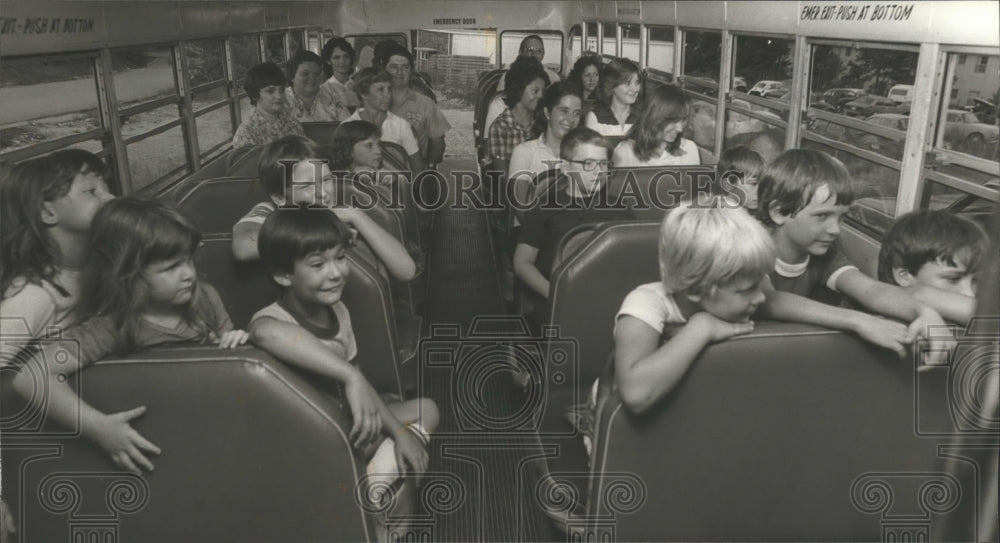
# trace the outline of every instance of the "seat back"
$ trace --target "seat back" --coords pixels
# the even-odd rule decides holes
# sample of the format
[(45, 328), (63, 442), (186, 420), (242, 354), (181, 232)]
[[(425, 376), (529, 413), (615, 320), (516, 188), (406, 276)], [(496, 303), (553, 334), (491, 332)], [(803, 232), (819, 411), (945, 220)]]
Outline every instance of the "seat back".
[(260, 158), (267, 146), (266, 144), (257, 146), (235, 149), (228, 155), (225, 170), (225, 175), (231, 177), (259, 177), (259, 164)]
[[(958, 487), (958, 479), (943, 472), (938, 448), (947, 439), (922, 433), (920, 428), (947, 428), (948, 409), (923, 409), (947, 404), (944, 368), (916, 373), (913, 361), (867, 344), (850, 335), (802, 325), (759, 323), (754, 333), (714, 344), (704, 351), (669, 395), (640, 416), (631, 415), (614, 392), (601, 410), (596, 439), (588, 517), (615, 518), (615, 537), (621, 540), (720, 541), (917, 541), (934, 524), (944, 522), (960, 500), (973, 499), (975, 489)], [(642, 499), (627, 504), (608, 497), (626, 495), (622, 488), (636, 488)], [(973, 540), (970, 533), (953, 533), (942, 540)]]
[[(394, 312), (387, 280), (353, 249), (348, 254), (351, 273), (341, 299), (349, 309), (358, 347), (357, 365), (377, 390), (395, 392), (401, 389), (398, 372), (398, 359)], [(241, 263), (232, 258), (231, 236), (205, 238), (195, 257), (198, 273), (217, 289), (235, 326), (245, 329), (254, 313), (275, 301), (281, 292), (259, 262)]]
[[(39, 426), (40, 432), (20, 435), (5, 423), (2, 466), (6, 501), (14, 510), (19, 541), (141, 541), (153, 543), (192, 540), (192, 534), (205, 541), (375, 541), (374, 525), (354, 500), (354, 490), (365, 473), (364, 463), (353, 454), (349, 436), (353, 421), (343, 403), (321, 392), (265, 353), (248, 347), (224, 352), (214, 347), (159, 348), (124, 358), (95, 363), (74, 376), (84, 401), (104, 413), (117, 413), (145, 405), (147, 412), (130, 424), (163, 451), (152, 459), (156, 470), (140, 477), (115, 468), (107, 454), (91, 440), (40, 433), (66, 434), (64, 427), (48, 424)], [(24, 408), (18, 397), (6, 388), (3, 401), (8, 415)]]
[(332, 145), (334, 142), (334, 134), (336, 127), (341, 123), (338, 121), (316, 121), (312, 122), (301, 122), (305, 134), (308, 138), (317, 143), (323, 145)]
[(600, 374), (608, 355), (613, 349), (613, 319), (626, 295), (638, 285), (659, 280), (658, 249), (659, 223), (641, 222), (612, 222), (601, 224), (586, 242), (553, 270), (550, 286), (550, 306), (549, 323), (558, 326), (560, 337), (577, 342), (578, 357), (576, 371), (581, 383), (588, 386)]
[(409, 156), (405, 149), (400, 145), (396, 143), (382, 140), (380, 143), (383, 159), (384, 168), (391, 170), (396, 171), (412, 172), (412, 167), (409, 160)]
[(255, 177), (226, 177), (206, 180), (189, 189), (187, 193), (179, 196), (176, 206), (187, 215), (203, 234), (231, 233), (236, 222), (256, 204), (270, 200)]
[(665, 211), (677, 206), (684, 199), (692, 199), (700, 195), (708, 195), (710, 190), (716, 179), (716, 171), (714, 167), (706, 166), (688, 166), (686, 167), (651, 167), (614, 169), (608, 179), (608, 193), (610, 201), (620, 201), (632, 210), (633, 214), (638, 220), (662, 221)]

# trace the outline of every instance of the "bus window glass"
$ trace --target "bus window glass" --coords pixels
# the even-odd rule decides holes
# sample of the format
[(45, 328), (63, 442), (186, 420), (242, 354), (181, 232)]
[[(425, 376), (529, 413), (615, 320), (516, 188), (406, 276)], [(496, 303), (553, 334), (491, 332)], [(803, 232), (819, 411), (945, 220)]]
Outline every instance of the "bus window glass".
[(602, 23), (603, 33), (602, 54), (609, 56), (618, 56), (617, 45), (617, 29), (615, 23)]
[[(174, 70), (174, 56), (170, 46), (157, 46), (140, 48), (112, 50), (111, 54), (113, 77), (119, 110), (177, 94)], [(171, 118), (177, 118), (177, 112), (175, 107)]]
[(710, 102), (689, 96), (689, 114), (688, 121), (685, 128), (684, 135), (692, 140), (701, 147), (714, 153), (715, 149), (716, 117), (717, 108), (715, 104)]
[[(496, 67), (496, 32), (492, 30), (431, 30), (417, 29), (414, 51), (416, 71), (426, 75), (435, 91), (439, 93), (439, 101), (443, 98), (440, 94), (453, 98), (471, 108), (475, 102), (475, 96), (479, 74)], [(453, 145), (449, 143), (447, 148), (452, 149)], [(455, 134), (454, 129), (447, 134)]]
[(653, 74), (672, 78), (674, 70), (673, 62), (674, 60), (674, 29), (671, 27), (666, 27), (648, 26), (647, 48), (646, 53), (647, 67)]
[(121, 130), (123, 138), (127, 139), (147, 133), (165, 124), (176, 121), (180, 117), (177, 104), (169, 104), (123, 117), (121, 124)]
[(879, 49), (870, 47), (854, 47), (820, 44), (813, 47), (810, 71), (809, 107), (825, 111), (830, 111), (865, 120), (877, 113), (893, 113), (908, 116), (911, 102), (918, 55), (916, 51)]
[(191, 87), (197, 87), (208, 83), (225, 80), (224, 55), (224, 42), (220, 40), (201, 40), (184, 42), (185, 61)]
[(254, 35), (243, 35), (232, 38), (231, 45), (233, 60), (234, 78), (238, 83), (237, 87), (240, 94), (244, 93), (242, 82), (245, 78), (247, 71), (252, 67), (260, 62), (258, 43), (258, 38)]
[(789, 39), (740, 35), (734, 38), (734, 70), (732, 82), (733, 90), (757, 96), (788, 102), (791, 85), (794, 42)]
[(231, 123), (230, 107), (222, 106), (196, 116), (195, 121), (198, 135), (199, 155), (204, 158), (208, 154), (224, 143), (231, 141), (234, 130)]
[(742, 145), (746, 145), (759, 154), (767, 162), (777, 157), (784, 149), (786, 134), (786, 128), (780, 124), (781, 117), (779, 111), (750, 104), (742, 100), (736, 99), (732, 103), (750, 109), (754, 114), (747, 114), (727, 107), (724, 140), (724, 149)]
[(950, 77), (946, 78), (947, 89), (943, 96), (949, 96), (947, 112), (943, 114), (943, 129), (938, 131), (935, 143), (937, 147), (995, 161), (1000, 160), (998, 149), (998, 114), (1000, 106), (1000, 55), (969, 55), (973, 62), (957, 63), (958, 55), (951, 53), (948, 57)]
[(406, 37), (401, 34), (369, 34), (365, 35), (348, 35), (346, 37), (351, 44), (355, 51), (355, 66), (357, 70), (372, 66), (375, 46), (380, 42), (387, 40), (393, 41), (405, 48), (409, 47)]
[(322, 47), (325, 42), (322, 37), (320, 31), (317, 29), (311, 29), (307, 31), (307, 49), (317, 54), (321, 54)]
[(288, 32), (289, 54), (289, 59), (302, 49), (303, 45), (303, 38), (304, 30), (292, 30)]
[(28, 57), (24, 58), (4, 58), (0, 88), (0, 117), (4, 126), (0, 132), (0, 148), (6, 153), (38, 144), (102, 128), (94, 73), (94, 59), (82, 57), (67, 58), (49, 57)]
[(127, 153), (132, 182), (132, 191), (139, 190), (159, 180), (165, 182), (177, 179), (190, 172), (185, 155), (185, 144), (182, 127), (178, 125), (173, 128), (138, 141), (127, 146)]
[(640, 26), (637, 24), (621, 24), (622, 48), (620, 56), (632, 60), (638, 64), (640, 60)]
[(585, 47), (586, 51), (597, 53), (599, 51), (598, 44), (598, 25), (595, 21), (586, 23), (587, 34)]
[(561, 73), (561, 55), (563, 44), (562, 34), (557, 32), (536, 32), (510, 31), (501, 33), (501, 57), (502, 67), (507, 68), (517, 58), (522, 40), (530, 35), (536, 35), (541, 37), (543, 41), (544, 55), (542, 63), (545, 67), (557, 73)]
[(285, 33), (270, 33), (265, 36), (265, 49), (266, 57), (265, 61), (273, 62), (283, 67), (285, 61), (287, 60), (285, 46)]
[(968, 191), (960, 190), (930, 179), (925, 184), (922, 207), (933, 209), (943, 208), (975, 221), (981, 225), (985, 226), (996, 207), (996, 202), (1000, 195), (1000, 178), (993, 176), (985, 176), (973, 170), (956, 166), (951, 166), (947, 169), (949, 174), (962, 179), (980, 179), (979, 184), (991, 198), (985, 197), (981, 194), (974, 194)]
[(684, 48), (683, 75), (685, 76), (684, 87), (705, 95), (713, 97), (717, 95), (717, 87), (720, 67), (721, 53), (721, 34), (716, 32), (686, 31), (684, 35)]
[(570, 56), (569, 60), (571, 64), (577, 60), (582, 54), (583, 50), (582, 27), (579, 25), (574, 25), (570, 30), (569, 36), (570, 46)]

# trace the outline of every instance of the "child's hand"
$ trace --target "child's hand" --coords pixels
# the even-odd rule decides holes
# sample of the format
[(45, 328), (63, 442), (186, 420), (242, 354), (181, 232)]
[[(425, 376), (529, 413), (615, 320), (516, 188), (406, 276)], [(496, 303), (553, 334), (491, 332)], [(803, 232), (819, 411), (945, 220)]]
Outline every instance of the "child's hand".
[(734, 336), (746, 334), (752, 332), (755, 324), (751, 321), (743, 323), (734, 323), (723, 320), (707, 312), (699, 312), (692, 316), (687, 325), (693, 325), (698, 327), (703, 331), (709, 343), (722, 341), (730, 338)]
[(426, 471), (428, 463), (428, 454), (417, 438), (407, 430), (403, 429), (396, 437), (394, 435), (396, 460), (401, 473), (408, 473), (420, 476)]
[(910, 343), (906, 326), (898, 322), (868, 314), (858, 314), (857, 320), (853, 321), (854, 331), (859, 337), (873, 344), (892, 350), (902, 357), (906, 354), (906, 345)]
[[(929, 350), (923, 361), (924, 364), (929, 366), (945, 364), (949, 353), (955, 348), (957, 344), (952, 336), (940, 332), (947, 328), (947, 324), (937, 312), (930, 308), (924, 307), (917, 318), (909, 325), (907, 339), (912, 343), (924, 338), (930, 341)], [(935, 329), (939, 333), (933, 333)]]
[(160, 448), (148, 441), (130, 426), (129, 421), (142, 415), (147, 410), (144, 405), (128, 411), (107, 415), (103, 418), (95, 429), (93, 439), (109, 453), (115, 465), (141, 476), (141, 471), (137, 464), (148, 471), (153, 471), (153, 464), (143, 453), (161, 454)]
[(249, 335), (246, 331), (240, 330), (230, 330), (230, 331), (223, 333), (219, 338), (217, 342), (221, 349), (231, 349), (244, 344), (248, 341)]
[(382, 422), (378, 407), (379, 399), (374, 390), (361, 373), (357, 372), (354, 377), (345, 383), (345, 394), (352, 413), (354, 422), (351, 432), (350, 437), (356, 449), (360, 450), (367, 444), (380, 435)]

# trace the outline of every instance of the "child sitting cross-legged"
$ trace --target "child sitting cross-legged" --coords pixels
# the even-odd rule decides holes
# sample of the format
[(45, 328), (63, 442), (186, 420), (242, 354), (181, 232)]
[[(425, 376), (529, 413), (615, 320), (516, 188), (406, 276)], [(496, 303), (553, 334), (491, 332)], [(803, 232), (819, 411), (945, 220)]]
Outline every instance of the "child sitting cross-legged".
[(354, 421), (350, 436), (354, 445), (368, 460), (369, 498), (381, 500), (385, 484), (405, 475), (394, 514), (405, 516), (412, 504), (404, 496), (413, 492), (416, 478), (427, 469), (428, 456), (425, 447), (440, 418), (435, 403), (426, 397), (402, 402), (395, 394), (378, 394), (353, 361), (358, 351), (348, 309), (341, 300), (350, 271), (346, 253), (352, 242), (350, 231), (335, 215), (324, 210), (303, 208), (277, 210), (270, 214), (261, 228), (259, 241), (261, 261), (273, 279), (283, 290), (276, 301), (253, 315), (249, 328), (251, 342), (287, 363), (339, 381)]
[(886, 232), (879, 254), (878, 277), (880, 281), (902, 287), (917, 300), (938, 308), (944, 318), (954, 322), (965, 323), (973, 316), (975, 308), (975, 279), (982, 259), (988, 250), (989, 242), (984, 230), (975, 223), (945, 210), (923, 210), (909, 213), (898, 218)]
[[(253, 261), (259, 258), (257, 238), (262, 224), (269, 215), (280, 206), (286, 205), (286, 197), (291, 200), (287, 205), (311, 205), (330, 206), (334, 204), (351, 202), (336, 202), (337, 188), (328, 163), (327, 152), (306, 137), (293, 135), (282, 138), (270, 144), (263, 153), (260, 160), (260, 181), (271, 201), (258, 203), (233, 226), (233, 255), (239, 261)], [(338, 205), (329, 209), (363, 238), (393, 278), (404, 282), (412, 279), (416, 273), (416, 264), (401, 242), (357, 208)], [(316, 203), (317, 196), (322, 199)]]

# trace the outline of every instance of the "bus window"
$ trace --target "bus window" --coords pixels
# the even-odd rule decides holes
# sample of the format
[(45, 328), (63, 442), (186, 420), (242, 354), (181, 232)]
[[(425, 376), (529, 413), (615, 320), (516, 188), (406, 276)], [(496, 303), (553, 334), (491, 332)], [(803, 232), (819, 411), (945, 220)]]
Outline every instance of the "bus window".
[(624, 23), (619, 25), (621, 29), (622, 43), (622, 48), (620, 56), (632, 60), (638, 64), (640, 61), (640, 26), (637, 24), (626, 24)]
[(734, 58), (732, 82), (733, 98), (727, 107), (724, 146), (748, 145), (768, 160), (773, 159), (784, 148), (791, 84), (794, 40), (771, 37), (737, 35), (733, 42)]
[(291, 30), (288, 32), (289, 54), (289, 58), (290, 58), (303, 48), (304, 39), (303, 41), (304, 30)]
[(602, 23), (603, 31), (603, 36), (601, 53), (607, 57), (613, 57), (618, 56), (617, 45), (617, 28), (615, 23)]
[(322, 47), (325, 42), (319, 30), (317, 29), (309, 29), (307, 32), (307, 49), (317, 54), (321, 54)]
[(522, 40), (529, 35), (536, 35), (542, 38), (545, 53), (542, 62), (545, 67), (557, 73), (562, 73), (561, 61), (563, 46), (563, 37), (560, 32), (526, 31), (503, 31), (501, 35), (501, 57), (502, 67), (507, 68), (517, 58)]
[(266, 57), (264, 61), (273, 62), (281, 66), (283, 66), (288, 57), (286, 56), (285, 39), (286, 34), (283, 32), (268, 33), (265, 37), (265, 51)]
[[(944, 96), (948, 97), (946, 111), (943, 115), (943, 130), (938, 130), (935, 146), (941, 148), (995, 161), (1000, 159), (998, 152), (998, 114), (1000, 105), (1000, 55), (969, 55), (949, 54), (948, 59), (948, 74)], [(969, 59), (961, 63), (963, 57)]]
[(121, 121), (121, 133), (125, 143), (131, 177), (130, 193), (160, 180), (177, 179), (191, 171), (185, 152), (185, 141), (179, 104), (180, 99), (176, 81), (173, 47), (167, 45), (111, 50), (113, 77)]
[(586, 39), (585, 50), (590, 52), (597, 53), (599, 52), (598, 41), (599, 37), (598, 36), (599, 31), (597, 22), (586, 22)]
[(223, 39), (184, 42), (185, 61), (192, 92), (192, 104), (198, 136), (199, 154), (203, 163), (215, 151), (231, 140), (234, 129), (232, 125), (232, 116), (230, 112), (229, 89), (225, 66), (225, 49)]
[(647, 26), (647, 47), (646, 52), (647, 68), (649, 73), (667, 82), (672, 80), (674, 69), (674, 27)]
[(244, 85), (245, 78), (247, 71), (255, 65), (260, 63), (260, 55), (257, 35), (241, 35), (233, 37), (230, 41), (232, 54), (232, 63), (234, 72), (232, 76), (234, 83), (235, 93), (239, 98), (238, 104), (239, 120), (246, 119), (253, 110), (249, 100), (246, 96)]
[[(94, 75), (95, 59), (92, 55), (3, 58), (3, 76), (0, 85), (0, 116), (3, 120), (3, 129), (0, 133), (4, 161), (15, 161), (46, 152), (54, 144), (57, 149), (74, 142), (78, 146), (97, 153), (101, 148), (100, 141), (104, 133), (98, 106), (98, 98)], [(34, 146), (42, 146), (38, 152), (31, 152)], [(61, 140), (66, 140), (64, 145), (57, 144)]]
[(684, 38), (683, 76), (685, 76), (683, 87), (714, 98), (717, 96), (717, 88), (720, 69), (721, 51), (721, 34), (717, 32), (685, 31)]
[(583, 53), (583, 44), (582, 27), (579, 25), (574, 25), (570, 30), (569, 36), (570, 46), (569, 62), (571, 66)]
[[(856, 184), (857, 201), (848, 216), (880, 235), (894, 217), (904, 148), (909, 125), (910, 93), (892, 94), (893, 90), (910, 88), (915, 80), (918, 54), (915, 50), (817, 44), (812, 47), (808, 106), (822, 122), (804, 119), (804, 147), (814, 147), (832, 153), (841, 160), (852, 174)], [(828, 148), (813, 135), (839, 142)]]
[(396, 34), (381, 34), (349, 35), (345, 37), (352, 45), (355, 51), (355, 69), (358, 70), (372, 66), (375, 46), (380, 42), (387, 40), (394, 41), (405, 48), (409, 48), (406, 37), (402, 34), (394, 33)]

